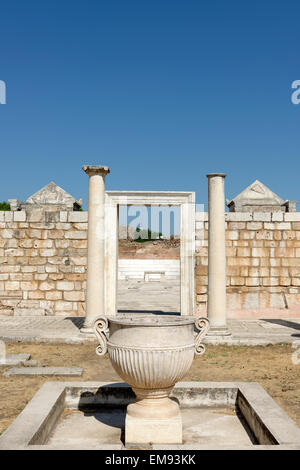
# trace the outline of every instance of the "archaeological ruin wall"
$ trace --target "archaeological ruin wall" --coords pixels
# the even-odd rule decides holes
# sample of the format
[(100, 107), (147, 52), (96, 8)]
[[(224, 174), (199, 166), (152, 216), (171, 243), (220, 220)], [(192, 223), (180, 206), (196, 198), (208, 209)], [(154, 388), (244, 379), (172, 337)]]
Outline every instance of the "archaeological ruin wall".
[[(300, 310), (300, 212), (261, 212), (255, 211), (251, 212), (233, 212), (226, 213), (226, 246), (227, 268), (227, 310), (229, 316), (242, 316), (242, 310), (246, 310), (246, 316), (251, 317), (251, 310), (266, 309), (283, 309)], [(196, 217), (196, 265), (195, 272), (196, 312), (205, 313), (207, 306), (207, 289), (208, 279), (207, 275), (208, 257), (208, 214), (204, 212), (197, 212)]]

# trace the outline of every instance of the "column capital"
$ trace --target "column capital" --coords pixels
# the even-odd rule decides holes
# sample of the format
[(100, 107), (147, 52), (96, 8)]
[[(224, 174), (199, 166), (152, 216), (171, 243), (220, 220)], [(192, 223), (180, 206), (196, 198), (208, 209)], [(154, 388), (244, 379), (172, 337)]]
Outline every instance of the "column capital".
[(89, 165), (83, 165), (82, 168), (87, 175), (88, 173), (88, 176), (99, 175), (105, 176), (106, 174), (110, 173), (110, 171), (109, 167), (105, 166)]
[(212, 173), (205, 175), (208, 177), (206, 178), (217, 177), (221, 177), (225, 178), (226, 176), (226, 174), (224, 173)]

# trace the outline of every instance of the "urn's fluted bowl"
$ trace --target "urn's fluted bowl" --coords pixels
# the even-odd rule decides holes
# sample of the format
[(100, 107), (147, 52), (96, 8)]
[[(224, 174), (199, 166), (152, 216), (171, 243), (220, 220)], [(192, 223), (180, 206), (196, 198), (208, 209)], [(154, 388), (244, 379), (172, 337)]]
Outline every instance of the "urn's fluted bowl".
[(113, 367), (123, 380), (135, 388), (152, 389), (162, 389), (171, 387), (185, 376), (191, 366), (194, 355), (194, 321), (184, 319), (180, 317), (163, 316), (151, 318), (144, 317), (140, 318), (133, 317), (117, 320), (110, 320), (110, 337), (108, 343), (108, 351)]
[[(159, 390), (171, 388), (186, 375), (191, 366), (195, 351), (195, 318), (169, 315), (126, 315), (108, 318), (102, 317), (95, 321), (95, 330), (99, 340), (98, 354), (103, 354), (107, 350), (112, 364), (115, 370), (121, 378), (135, 389), (155, 389)], [(201, 329), (208, 327), (207, 319), (198, 319), (202, 324), (196, 326)], [(198, 351), (196, 343), (196, 353), (204, 353), (204, 348), (198, 340)], [(105, 333), (107, 337), (109, 332), (109, 337), (106, 342)]]

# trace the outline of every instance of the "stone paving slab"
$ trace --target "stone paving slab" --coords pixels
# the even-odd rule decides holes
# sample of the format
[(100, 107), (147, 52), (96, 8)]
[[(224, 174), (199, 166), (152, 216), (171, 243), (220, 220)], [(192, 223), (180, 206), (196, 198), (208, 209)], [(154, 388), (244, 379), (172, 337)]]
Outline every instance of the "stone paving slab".
[(3, 376), (81, 376), (83, 372), (83, 369), (78, 367), (20, 367), (18, 368), (14, 368), (10, 369), (3, 373)]
[(24, 354), (20, 353), (22, 354), (8, 354), (1, 358), (0, 356), (0, 367), (15, 366), (21, 364), (22, 364), (30, 359), (31, 355), (29, 354)]
[[(0, 340), (11, 342), (34, 342), (57, 343), (66, 343), (73, 344), (91, 342), (96, 342), (96, 338), (86, 336), (80, 333), (80, 329), (84, 321), (84, 317), (14, 317), (0, 316)], [(228, 319), (228, 327), (232, 334), (230, 337), (218, 338), (205, 338), (205, 342), (211, 344), (238, 345), (247, 345), (251, 346), (284, 343), (294, 343), (300, 340), (300, 319), (291, 319)], [(131, 312), (137, 315), (148, 312), (150, 314), (152, 310), (143, 309)]]

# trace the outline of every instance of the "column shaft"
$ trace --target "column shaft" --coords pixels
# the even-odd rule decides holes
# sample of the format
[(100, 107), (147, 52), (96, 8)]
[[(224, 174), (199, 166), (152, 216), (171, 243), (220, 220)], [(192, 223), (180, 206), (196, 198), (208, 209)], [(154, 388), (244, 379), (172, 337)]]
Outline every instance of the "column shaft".
[(225, 219), (224, 174), (212, 174), (208, 176), (208, 218), (209, 222), (208, 235), (208, 316), (210, 323), (210, 334), (230, 334), (227, 332), (226, 309), (226, 260), (225, 227)]
[(104, 203), (105, 199), (105, 176), (110, 170), (106, 167), (87, 166), (82, 168), (89, 176), (89, 191), (88, 214), (88, 246), (87, 269), (86, 307), (86, 316), (84, 325), (81, 331), (84, 333), (93, 333), (93, 323), (96, 317), (105, 314), (105, 300), (104, 277), (105, 236), (105, 225), (104, 221), (105, 207)]

